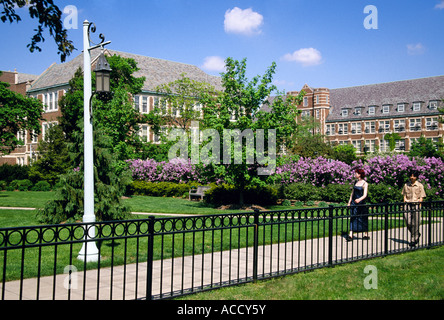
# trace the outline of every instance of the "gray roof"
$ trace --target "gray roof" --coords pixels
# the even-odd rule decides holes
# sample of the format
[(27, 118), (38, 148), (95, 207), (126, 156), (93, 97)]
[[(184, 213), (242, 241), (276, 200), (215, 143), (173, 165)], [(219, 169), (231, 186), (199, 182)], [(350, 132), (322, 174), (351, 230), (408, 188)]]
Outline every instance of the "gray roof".
[[(401, 81), (335, 89), (330, 89), (330, 111), (326, 122), (339, 121), (361, 120), (366, 118), (401, 117), (411, 116), (423, 114), (431, 114), (438, 113), (438, 111), (428, 109), (429, 102), (435, 100), (439, 100), (439, 106), (443, 105), (441, 100), (444, 99), (444, 76), (431, 77)], [(421, 111), (413, 111), (412, 106), (414, 102), (421, 102)], [(397, 107), (398, 103), (405, 103), (405, 112), (398, 112)], [(376, 106), (376, 111), (374, 115), (368, 115), (369, 106)], [(341, 111), (344, 107), (349, 109), (349, 114), (346, 118), (341, 115)], [(390, 105), (389, 109), (389, 113), (382, 114), (382, 105)], [(354, 115), (355, 107), (362, 107), (361, 111), (361, 115)]]
[[(155, 88), (159, 85), (171, 82), (180, 78), (183, 73), (188, 77), (194, 80), (202, 82), (206, 82), (212, 85), (217, 89), (221, 89), (221, 82), (219, 77), (209, 75), (196, 66), (192, 65), (160, 59), (138, 55), (129, 53), (105, 49), (107, 55), (119, 55), (125, 58), (133, 58), (137, 63), (137, 67), (141, 69), (133, 75), (139, 77), (144, 76), (146, 79), (142, 90), (148, 92), (155, 92)], [(58, 86), (67, 85), (75, 72), (79, 67), (83, 69), (83, 54), (80, 54), (71, 61), (61, 64), (53, 64), (44, 72), (39, 77), (33, 84), (30, 91), (35, 91)], [(93, 65), (102, 50), (98, 49), (91, 50), (91, 59)]]
[(38, 75), (29, 74), (23, 73), (17, 73), (18, 77), (18, 83), (25, 83), (29, 81), (30, 82), (34, 81), (37, 77), (38, 79)]

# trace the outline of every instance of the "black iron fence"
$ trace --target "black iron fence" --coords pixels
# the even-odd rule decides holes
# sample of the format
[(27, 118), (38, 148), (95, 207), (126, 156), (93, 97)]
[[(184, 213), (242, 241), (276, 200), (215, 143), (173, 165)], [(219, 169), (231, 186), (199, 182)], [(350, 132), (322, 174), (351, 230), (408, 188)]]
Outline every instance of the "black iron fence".
[[(403, 203), (366, 205), (369, 239), (364, 238), (362, 234), (355, 234), (353, 241), (347, 241), (346, 236), (350, 226), (350, 207), (333, 207), (272, 211), (258, 211), (247, 213), (173, 217), (151, 217), (137, 220), (38, 226), (0, 229), (0, 300), (48, 300), (79, 300), (162, 299), (289, 274), (365, 259), (418, 249), (442, 245), (444, 241), (443, 217), (444, 213), (444, 201), (422, 203), (421, 210), (420, 240), (412, 247), (404, 218), (405, 208)], [(89, 262), (78, 258), (81, 248), (92, 251), (90, 246), (84, 246), (87, 241), (99, 249), (95, 261)], [(90, 228), (94, 228), (96, 235), (92, 238), (88, 237)]]

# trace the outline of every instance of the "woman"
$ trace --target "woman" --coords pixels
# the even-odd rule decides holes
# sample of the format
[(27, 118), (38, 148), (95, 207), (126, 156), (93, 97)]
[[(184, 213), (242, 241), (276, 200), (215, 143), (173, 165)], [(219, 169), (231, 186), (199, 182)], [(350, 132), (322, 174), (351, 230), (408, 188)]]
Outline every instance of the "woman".
[(364, 180), (365, 176), (365, 173), (363, 169), (355, 169), (355, 177), (357, 180), (353, 188), (348, 204), (351, 208), (350, 209), (351, 213), (350, 224), (350, 230), (349, 234), (345, 240), (349, 241), (353, 240), (353, 232), (364, 232), (363, 240), (369, 240), (368, 231), (368, 209), (365, 204), (367, 198), (368, 190), (368, 183)]

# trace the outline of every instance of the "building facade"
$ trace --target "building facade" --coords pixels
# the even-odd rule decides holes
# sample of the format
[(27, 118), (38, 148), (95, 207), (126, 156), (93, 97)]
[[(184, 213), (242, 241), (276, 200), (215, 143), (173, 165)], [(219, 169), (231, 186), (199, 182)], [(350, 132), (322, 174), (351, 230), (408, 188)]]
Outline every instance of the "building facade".
[[(319, 133), (325, 136), (327, 140), (335, 144), (352, 144), (359, 153), (363, 152), (388, 151), (388, 142), (385, 138), (387, 133), (397, 133), (402, 138), (396, 141), (396, 150), (400, 152), (408, 151), (413, 143), (422, 135), (433, 141), (438, 141), (443, 138), (444, 124), (438, 123), (439, 113), (438, 108), (444, 107), (444, 76), (425, 78), (336, 89), (322, 88), (313, 88), (307, 85), (302, 88), (306, 93), (300, 107), (301, 117), (306, 117), (317, 123), (312, 133)], [(0, 80), (10, 83), (13, 90), (41, 100), (44, 106), (41, 133), (38, 137), (28, 132), (19, 133), (26, 144), (7, 155), (0, 156), (0, 165), (4, 163), (25, 165), (30, 163), (36, 155), (38, 141), (43, 139), (48, 128), (57, 124), (62, 115), (59, 106), (59, 101), (69, 88), (69, 82), (79, 68), (83, 69), (83, 54), (64, 64), (53, 64), (39, 76), (5, 72)], [(196, 66), (106, 49), (105, 55), (118, 55), (135, 60), (139, 69), (133, 76), (138, 77), (144, 76), (146, 80), (141, 93), (133, 97), (134, 106), (140, 113), (150, 113), (160, 98), (156, 91), (157, 86), (177, 80), (184, 74), (194, 80), (211, 84), (217, 90), (222, 90), (220, 77), (209, 75)], [(141, 124), (139, 133), (145, 141), (157, 142), (158, 138), (147, 124)], [(96, 49), (91, 52), (92, 69), (101, 53), (100, 49)], [(297, 95), (299, 92), (288, 92), (287, 95)]]
[[(319, 124), (315, 132), (325, 135), (327, 140), (335, 144), (352, 144), (356, 149), (358, 153), (364, 152), (389, 151), (389, 142), (385, 135), (395, 133), (401, 138), (396, 141), (395, 151), (401, 152), (410, 150), (411, 145), (422, 136), (435, 142), (442, 141), (444, 133), (444, 124), (438, 122), (440, 115), (438, 109), (444, 107), (444, 76), (432, 77), (344, 88), (337, 89), (319, 88), (311, 88), (306, 85), (302, 88), (306, 93), (304, 100), (300, 108), (302, 110), (301, 117), (309, 116)], [(291, 92), (288, 94), (296, 94), (299, 92)]]

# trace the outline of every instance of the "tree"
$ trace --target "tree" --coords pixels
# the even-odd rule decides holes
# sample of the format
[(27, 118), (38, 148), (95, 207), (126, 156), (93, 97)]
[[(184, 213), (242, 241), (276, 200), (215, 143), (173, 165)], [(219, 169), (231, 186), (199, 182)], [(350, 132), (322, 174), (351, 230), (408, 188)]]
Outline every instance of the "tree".
[(27, 130), (33, 134), (38, 135), (41, 129), (40, 124), (40, 120), (42, 119), (43, 105), (39, 100), (32, 98), (25, 97), (8, 89), (9, 84), (0, 81), (0, 148), (3, 153), (8, 153), (24, 143), (22, 139), (18, 137), (18, 133)]
[(48, 28), (51, 37), (53, 37), (55, 42), (58, 47), (58, 53), (61, 57), (61, 62), (65, 61), (67, 56), (69, 56), (75, 48), (72, 41), (67, 38), (67, 31), (63, 26), (62, 17), (62, 13), (56, 4), (54, 4), (52, 0), (0, 0), (0, 4), (3, 5), (3, 11), (0, 16), (1, 21), (4, 22), (8, 21), (11, 23), (21, 21), (21, 17), (14, 11), (19, 8), (27, 7), (31, 18), (38, 20), (38, 24), (37, 29), (34, 29), (36, 32), (27, 46), (31, 52), (42, 50), (37, 43), (44, 42), (43, 32), (44, 28)]
[(434, 157), (438, 158), (440, 157), (444, 159), (444, 155), (441, 150), (442, 150), (443, 146), (443, 145), (442, 141), (435, 144), (432, 140), (429, 140), (422, 136), (420, 138), (411, 145), (409, 152), (409, 156), (414, 157)]
[(190, 127), (192, 121), (198, 121), (201, 117), (201, 111), (202, 107), (200, 102), (206, 93), (213, 94), (215, 89), (210, 85), (204, 82), (200, 82), (189, 78), (185, 74), (181, 74), (181, 78), (169, 83), (160, 85), (156, 88), (156, 92), (162, 97), (157, 100), (153, 113), (158, 118), (155, 124), (160, 125), (168, 125), (186, 130)]
[(38, 147), (39, 155), (38, 159), (34, 162), (30, 168), (29, 177), (34, 180), (43, 180), (47, 181), (54, 186), (59, 179), (59, 176), (66, 173), (69, 168), (71, 168), (71, 159), (68, 150), (68, 146), (65, 140), (65, 136), (60, 125), (55, 125), (48, 129), (44, 138), (39, 143)]
[[(131, 75), (137, 68), (134, 60), (116, 56), (107, 58), (113, 71), (111, 75), (111, 89), (114, 94), (110, 101), (102, 102), (96, 99), (92, 101), (94, 136), (94, 171), (95, 193), (95, 214), (98, 220), (110, 220), (127, 218), (131, 209), (121, 201), (127, 186), (131, 181), (131, 176), (122, 164), (129, 153), (136, 152), (137, 144), (140, 140), (137, 133), (140, 116), (134, 109), (130, 95), (139, 92), (143, 83), (143, 78), (136, 78)], [(83, 73), (78, 69), (70, 83), (70, 88), (60, 102), (63, 117), (59, 121), (69, 141), (69, 148), (74, 167), (66, 174), (61, 176), (56, 199), (48, 203), (39, 213), (39, 220), (46, 223), (57, 223), (70, 219), (79, 219), (83, 214), (83, 98)]]
[(356, 154), (356, 150), (354, 146), (350, 144), (344, 144), (342, 145), (338, 145), (334, 147), (333, 148), (333, 159), (341, 161), (351, 165), (353, 161), (357, 160)]
[(389, 142), (389, 145), (390, 151), (394, 151), (396, 147), (396, 141), (397, 141), (401, 140), (401, 136), (397, 133), (387, 133), (386, 135), (385, 133), (384, 140), (385, 140)]
[[(271, 169), (275, 166), (275, 159), (273, 155), (283, 149), (291, 147), (293, 143), (291, 137), (297, 128), (296, 117), (299, 112), (296, 107), (302, 102), (303, 92), (297, 96), (289, 96), (285, 99), (279, 95), (271, 103), (267, 100), (276, 89), (271, 83), (276, 66), (274, 62), (263, 76), (257, 76), (249, 81), (246, 76), (246, 59), (239, 61), (228, 58), (226, 62), (226, 72), (222, 74), (222, 82), (223, 90), (215, 95), (205, 94), (203, 100), (203, 118), (201, 122), (201, 129), (208, 129), (218, 133), (219, 141), (212, 139), (208, 141), (207, 145), (211, 144), (224, 153), (223, 164), (217, 164), (223, 168), (224, 179), (235, 186), (239, 191), (239, 203), (243, 205), (243, 192), (247, 186), (265, 185), (266, 170)], [(269, 106), (270, 112), (260, 110), (265, 103)], [(217, 162), (217, 156), (211, 150), (208, 154)], [(236, 139), (240, 142), (241, 150), (236, 151)], [(231, 145), (231, 136), (226, 136), (233, 134), (235, 143)], [(262, 149), (258, 147), (262, 141)], [(252, 144), (256, 141), (256, 147)], [(245, 144), (242, 142), (245, 137)]]

